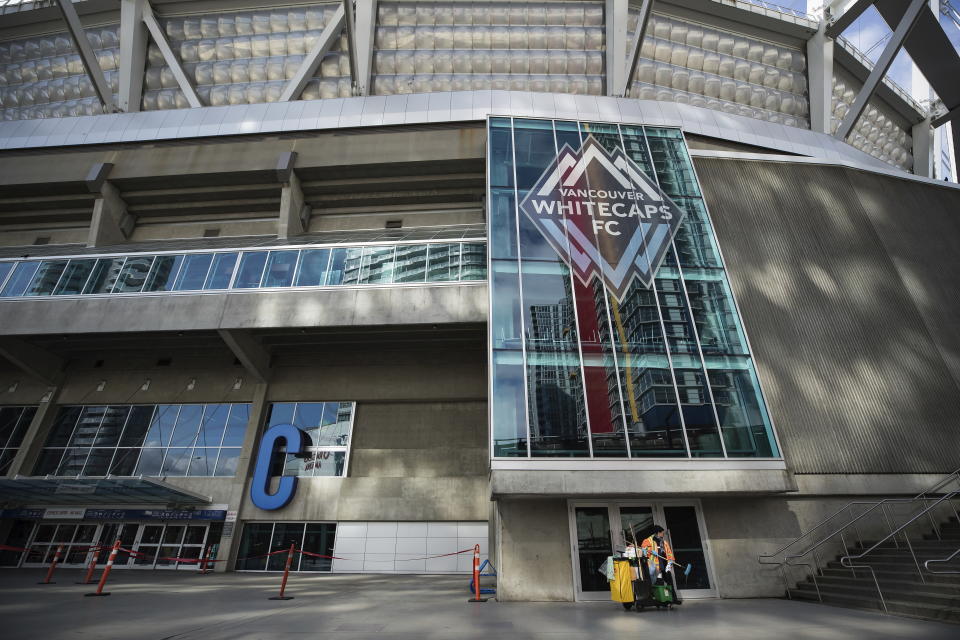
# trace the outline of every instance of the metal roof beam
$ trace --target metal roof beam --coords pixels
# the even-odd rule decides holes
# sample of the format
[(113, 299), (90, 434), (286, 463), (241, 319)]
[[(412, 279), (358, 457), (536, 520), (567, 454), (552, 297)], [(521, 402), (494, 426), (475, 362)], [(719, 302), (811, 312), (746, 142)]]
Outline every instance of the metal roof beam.
[(357, 0), (355, 15), (355, 31), (356, 57), (357, 65), (355, 82), (358, 95), (368, 95), (371, 90), (370, 84), (371, 80), (373, 52), (377, 19), (377, 0)]
[(122, 0), (121, 7), (120, 39), (119, 92), (118, 100), (120, 109), (126, 112), (140, 112), (148, 37), (146, 27), (143, 21), (143, 0)]
[(834, 18), (832, 16), (826, 30), (826, 36), (833, 38), (842, 33), (847, 28), (871, 6), (874, 4), (875, 0), (856, 0), (856, 2)]
[(359, 95), (358, 90), (359, 86), (357, 74), (356, 37), (355, 39), (356, 23), (353, 0), (342, 0), (342, 6), (344, 10), (344, 17), (345, 29), (347, 36), (347, 54), (353, 95)]
[(308, 81), (313, 77), (323, 58), (334, 44), (336, 39), (341, 33), (345, 20), (345, 12), (344, 7), (342, 3), (337, 9), (332, 18), (325, 26), (314, 46), (304, 59), (297, 71), (284, 88), (278, 101), (283, 102), (298, 99)]
[(653, 0), (644, 0), (638, 17), (638, 21), (630, 51), (626, 73), (622, 86), (622, 89), (618, 95), (624, 97), (628, 96), (636, 71), (639, 60), (644, 36), (651, 12)]
[(46, 384), (56, 386), (62, 378), (64, 368), (66, 361), (62, 358), (44, 349), (35, 346), (19, 338), (5, 336), (0, 338), (0, 354), (24, 372)]
[(157, 20), (149, 3), (145, 1), (142, 4), (142, 18), (152, 38), (160, 50), (166, 63), (170, 68), (180, 88), (191, 107), (196, 108), (203, 106), (196, 92), (192, 82), (185, 72), (179, 60), (174, 53), (161, 26)]
[(841, 122), (834, 136), (841, 140), (845, 140), (876, 90), (920, 15), (927, 7), (927, 0), (912, 0), (904, 15), (876, 63), (859, 94)]
[(951, 121), (960, 116), (960, 105), (958, 105), (947, 112), (932, 119), (931, 124), (935, 129)]
[(105, 77), (95, 53), (92, 48), (77, 14), (72, 0), (58, 0), (57, 4), (63, 17), (73, 43), (79, 54), (86, 73), (106, 113), (115, 111), (111, 88)]

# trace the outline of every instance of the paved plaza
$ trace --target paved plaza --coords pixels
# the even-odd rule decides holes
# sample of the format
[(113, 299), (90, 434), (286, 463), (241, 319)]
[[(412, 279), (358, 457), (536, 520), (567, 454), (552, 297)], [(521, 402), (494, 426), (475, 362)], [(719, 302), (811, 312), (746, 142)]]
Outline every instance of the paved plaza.
[(617, 603), (468, 603), (467, 576), (292, 575), (288, 587), (289, 602), (267, 600), (277, 593), (279, 574), (216, 574), (198, 577), (194, 572), (114, 571), (110, 583), (111, 597), (85, 598), (92, 587), (74, 584), (81, 574), (74, 570), (57, 571), (55, 585), (38, 585), (40, 570), (4, 570), (0, 572), (0, 618), (4, 640), (108, 640), (288, 640), (312, 638), (411, 640), (451, 638), (537, 638), (561, 640), (608, 638), (638, 638), (714, 640), (805, 639), (956, 639), (960, 633), (959, 626), (894, 617), (875, 613), (773, 599), (689, 601), (674, 611), (625, 612)]

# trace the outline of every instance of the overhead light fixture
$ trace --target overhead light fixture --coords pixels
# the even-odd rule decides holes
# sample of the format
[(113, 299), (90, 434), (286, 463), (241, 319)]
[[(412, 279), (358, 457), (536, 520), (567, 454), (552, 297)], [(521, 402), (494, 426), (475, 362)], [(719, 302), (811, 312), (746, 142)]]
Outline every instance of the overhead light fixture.
[(151, 383), (151, 379), (146, 379), (139, 389), (142, 391), (147, 391), (149, 388)]
[(191, 378), (188, 383), (186, 389), (191, 391), (195, 389), (197, 380), (195, 379), (197, 378)]
[(99, 392), (104, 390), (106, 385), (106, 381), (104, 380), (100, 380), (95, 390)]
[(239, 390), (242, 386), (243, 382), (243, 378), (241, 377), (237, 377), (233, 385), (233, 389), (235, 390)]

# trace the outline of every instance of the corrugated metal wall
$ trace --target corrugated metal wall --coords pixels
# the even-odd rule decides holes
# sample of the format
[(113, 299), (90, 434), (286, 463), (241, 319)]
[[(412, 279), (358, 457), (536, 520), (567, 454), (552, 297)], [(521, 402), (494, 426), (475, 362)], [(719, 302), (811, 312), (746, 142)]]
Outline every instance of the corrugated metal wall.
[(699, 158), (696, 164), (789, 466), (798, 473), (948, 472), (960, 466), (960, 338), (957, 275), (960, 270), (960, 191), (832, 167)]

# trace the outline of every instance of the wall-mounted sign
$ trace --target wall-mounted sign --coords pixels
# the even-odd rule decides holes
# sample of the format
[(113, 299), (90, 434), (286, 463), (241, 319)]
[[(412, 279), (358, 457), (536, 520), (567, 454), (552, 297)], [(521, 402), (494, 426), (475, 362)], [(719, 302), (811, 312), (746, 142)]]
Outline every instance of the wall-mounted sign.
[(43, 519), (83, 519), (85, 514), (86, 509), (81, 507), (82, 508), (50, 508), (46, 509), (43, 515)]
[(271, 427), (265, 432), (261, 440), (250, 490), (250, 497), (255, 506), (264, 510), (277, 510), (287, 505), (295, 494), (297, 486), (297, 476), (281, 476), (275, 493), (270, 493), (270, 469), (272, 459), (281, 443), (285, 443), (287, 455), (302, 454), (307, 440), (307, 435), (293, 424), (279, 424)]
[(649, 289), (685, 214), (620, 148), (610, 153), (592, 136), (588, 136), (577, 151), (565, 145), (521, 203), (520, 208), (532, 221), (562, 259), (585, 285), (594, 277), (602, 279), (614, 297), (621, 301), (635, 277)]

